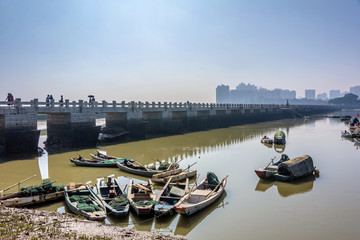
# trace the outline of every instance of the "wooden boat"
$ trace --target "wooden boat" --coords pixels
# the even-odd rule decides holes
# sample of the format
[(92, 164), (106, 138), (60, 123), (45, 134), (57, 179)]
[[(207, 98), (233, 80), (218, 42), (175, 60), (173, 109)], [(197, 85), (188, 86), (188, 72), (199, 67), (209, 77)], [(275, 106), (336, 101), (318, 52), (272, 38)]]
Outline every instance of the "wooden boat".
[(356, 136), (358, 137), (354, 137), (354, 141), (358, 144), (360, 144), (360, 137)]
[(155, 215), (156, 214), (161, 215), (170, 214), (174, 212), (173, 208), (174, 206), (187, 192), (188, 190), (189, 180), (187, 177), (185, 183), (181, 183), (174, 181), (170, 178), (165, 185), (159, 194), (156, 198), (156, 203), (157, 203), (154, 208)]
[(106, 208), (103, 201), (95, 194), (91, 188), (86, 185), (80, 184), (71, 184), (64, 187), (65, 197), (65, 201), (67, 205), (73, 213), (83, 216), (90, 220), (94, 220), (101, 221), (106, 218)]
[(134, 179), (131, 179), (129, 184), (128, 193), (128, 198), (130, 202), (131, 207), (135, 212), (138, 215), (149, 215), (151, 212), (156, 202), (155, 201), (156, 197), (155, 193), (151, 179), (148, 179), (148, 183), (146, 184), (137, 183), (137, 184), (134, 183)]
[[(117, 165), (120, 170), (134, 174), (151, 178), (154, 174), (165, 172), (167, 171), (167, 169), (161, 170), (154, 169), (152, 166), (147, 167), (145, 166), (135, 164), (125, 160), (123, 163), (117, 162)], [(173, 168), (178, 168), (179, 164), (175, 164)]]
[(176, 169), (156, 174), (155, 173), (152, 177), (152, 181), (156, 183), (161, 183), (165, 184), (171, 177), (173, 182), (179, 182), (189, 178), (195, 177), (197, 173), (197, 170), (191, 170), (193, 171), (179, 169)]
[(353, 138), (354, 136), (354, 134), (350, 132), (346, 131), (342, 131), (341, 134), (342, 137), (349, 138)]
[(56, 186), (52, 184), (55, 182), (50, 182), (49, 180), (45, 180), (41, 184), (33, 186), (20, 188), (22, 189), (15, 193), (4, 194), (0, 196), (0, 206), (11, 207), (21, 207), (51, 201), (57, 200), (64, 197), (63, 185)]
[(268, 144), (273, 144), (273, 139), (270, 138), (266, 136), (265, 136), (261, 139), (261, 143)]
[(341, 116), (340, 119), (342, 121), (347, 121), (351, 120), (351, 116), (347, 115), (348, 116)]
[(286, 143), (286, 139), (285, 134), (284, 132), (279, 130), (280, 131), (277, 131), (274, 135), (274, 144), (279, 145), (285, 145)]
[(340, 115), (329, 115), (326, 117), (331, 118), (340, 118)]
[(318, 171), (313, 164), (313, 162), (312, 158), (308, 155), (303, 155), (279, 164), (278, 169), (278, 173), (274, 174), (275, 179), (279, 181), (289, 181), (293, 179), (307, 176), (312, 174), (317, 171), (318, 173)]
[(177, 212), (183, 215), (191, 215), (210, 205), (218, 199), (224, 191), (227, 181), (227, 176), (218, 184), (212, 184), (208, 182), (209, 174), (194, 190), (190, 192), (179, 200), (179, 202), (175, 204), (174, 209)]
[(278, 161), (274, 163), (273, 162), (273, 158), (271, 161), (266, 167), (255, 170), (255, 172), (259, 178), (264, 179), (272, 178), (276, 174), (278, 170), (278, 166), (279, 164), (288, 160), (289, 160), (289, 158), (286, 154), (282, 154), (281, 159)]
[(117, 167), (117, 162), (123, 162), (127, 159), (112, 159), (106, 160), (88, 159), (84, 158), (80, 156), (79, 157), (73, 158), (70, 159), (70, 163), (71, 162), (78, 166), (98, 167)]
[(132, 159), (124, 158), (112, 156), (107, 155), (105, 151), (103, 151), (97, 150), (97, 153), (95, 154), (90, 154), (90, 155), (92, 159), (101, 160), (117, 160), (124, 161), (126, 159), (131, 162), (133, 162), (136, 160)]
[(102, 179), (98, 179), (96, 187), (98, 196), (102, 199), (107, 210), (107, 213), (118, 217), (127, 215), (129, 211), (130, 204), (126, 193), (125, 195), (117, 179), (115, 178), (108, 177), (107, 182), (106, 182)]

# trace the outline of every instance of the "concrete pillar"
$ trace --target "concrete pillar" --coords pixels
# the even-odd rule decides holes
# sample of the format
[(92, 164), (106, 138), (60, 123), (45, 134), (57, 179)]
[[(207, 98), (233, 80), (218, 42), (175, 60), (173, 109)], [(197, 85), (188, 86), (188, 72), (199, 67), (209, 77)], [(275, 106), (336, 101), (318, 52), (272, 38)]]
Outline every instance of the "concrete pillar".
[(95, 146), (96, 145), (100, 129), (100, 127), (96, 125), (96, 117), (95, 113), (51, 113), (47, 115), (47, 129), (48, 137), (46, 142), (46, 146), (66, 147)]
[(107, 113), (105, 114), (106, 118), (106, 127), (109, 128), (118, 128), (127, 129), (127, 122), (128, 124), (127, 117), (127, 113), (125, 112), (113, 112), (111, 113)]

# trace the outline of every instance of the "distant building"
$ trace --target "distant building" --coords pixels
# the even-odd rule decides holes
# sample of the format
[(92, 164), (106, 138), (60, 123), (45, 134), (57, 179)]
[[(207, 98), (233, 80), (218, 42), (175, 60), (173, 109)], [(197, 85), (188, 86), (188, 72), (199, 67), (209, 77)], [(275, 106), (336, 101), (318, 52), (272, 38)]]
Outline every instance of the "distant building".
[(225, 85), (218, 85), (216, 89), (216, 103), (230, 103), (230, 95), (229, 86)]
[(286, 103), (287, 100), (296, 99), (296, 91), (294, 91), (279, 89), (270, 90), (263, 88), (250, 84), (241, 83), (234, 89), (229, 89), (229, 86), (219, 85), (216, 89), (216, 102), (219, 103), (236, 103), (234, 104), (243, 103), (248, 104), (252, 103), (263, 104), (274, 104), (272, 103), (281, 104)]
[(354, 94), (358, 96), (360, 99), (360, 86), (353, 86), (355, 87), (350, 87), (350, 93)]
[(327, 95), (326, 93), (320, 93), (322, 94), (317, 94), (317, 99), (327, 101), (328, 100)]
[(330, 90), (329, 93), (329, 98), (332, 99), (337, 98), (341, 96), (340, 94), (340, 90)]
[(309, 89), (305, 90), (305, 98), (308, 99), (315, 100), (315, 89)]

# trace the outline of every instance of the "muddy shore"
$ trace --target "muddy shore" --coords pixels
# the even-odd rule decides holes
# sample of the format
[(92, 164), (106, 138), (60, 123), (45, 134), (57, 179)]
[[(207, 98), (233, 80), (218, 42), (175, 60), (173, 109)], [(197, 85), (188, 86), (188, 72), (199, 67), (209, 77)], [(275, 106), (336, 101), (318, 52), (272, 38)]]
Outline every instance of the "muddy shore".
[(103, 224), (103, 223), (91, 221), (67, 213), (63, 214), (49, 211), (41, 211), (29, 209), (23, 209), (0, 207), (0, 233), (1, 239), (105, 239), (124, 239), (128, 240), (141, 239), (152, 239), (167, 240), (184, 239), (158, 233), (138, 231), (132, 229)]

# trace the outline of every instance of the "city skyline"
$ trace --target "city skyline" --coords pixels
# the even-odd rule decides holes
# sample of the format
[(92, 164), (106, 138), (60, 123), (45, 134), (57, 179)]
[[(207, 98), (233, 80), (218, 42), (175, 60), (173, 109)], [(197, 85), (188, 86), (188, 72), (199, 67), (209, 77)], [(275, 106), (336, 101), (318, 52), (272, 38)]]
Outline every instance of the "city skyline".
[(221, 83), (232, 85), (246, 81), (267, 89), (295, 89), (299, 96), (307, 89), (317, 89), (318, 93), (328, 92), (333, 89), (348, 91), (348, 86), (358, 86), (360, 71), (360, 33), (358, 29), (360, 22), (360, 1), (351, 0), (341, 1), (334, 0), (300, 1), (275, 0), (241, 1), (230, 0), (225, 2), (209, 0), (189, 1), (166, 1), (162, 0), (148, 1), (57, 1), (33, 0), (25, 1), (0, 1), (0, 79), (1, 83), (0, 98), (5, 99), (8, 92), (25, 100), (36, 98), (43, 102), (48, 94), (52, 94), (57, 101), (61, 95), (70, 100), (86, 99), (89, 94), (95, 95), (96, 100), (119, 101), (215, 102), (216, 96), (214, 89)]

